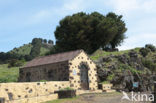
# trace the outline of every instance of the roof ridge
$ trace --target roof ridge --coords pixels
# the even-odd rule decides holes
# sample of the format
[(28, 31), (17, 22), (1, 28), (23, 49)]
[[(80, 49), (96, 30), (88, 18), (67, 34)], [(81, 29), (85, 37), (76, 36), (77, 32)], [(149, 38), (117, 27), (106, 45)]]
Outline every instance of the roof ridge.
[(62, 52), (57, 53), (44, 56), (40, 56), (33, 59), (45, 58), (44, 57), (54, 56), (55, 55), (68, 53), (78, 51), (83, 51), (83, 49), (77, 49), (79, 50), (75, 50)]

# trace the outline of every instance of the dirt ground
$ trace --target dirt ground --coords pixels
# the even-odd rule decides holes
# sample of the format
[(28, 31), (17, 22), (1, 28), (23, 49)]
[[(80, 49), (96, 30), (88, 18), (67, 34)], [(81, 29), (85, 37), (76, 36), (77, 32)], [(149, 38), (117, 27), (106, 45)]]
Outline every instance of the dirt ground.
[(150, 102), (136, 102), (125, 100), (121, 100), (121, 99), (123, 95), (122, 93), (103, 93), (99, 94), (89, 94), (81, 95), (78, 99), (72, 100), (68, 100), (60, 103), (152, 103)]

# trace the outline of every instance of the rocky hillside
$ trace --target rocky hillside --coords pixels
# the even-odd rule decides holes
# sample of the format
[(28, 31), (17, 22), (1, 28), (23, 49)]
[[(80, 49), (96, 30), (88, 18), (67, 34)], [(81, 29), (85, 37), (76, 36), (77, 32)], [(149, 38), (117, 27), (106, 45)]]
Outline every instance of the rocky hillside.
[(98, 69), (98, 74), (100, 83), (105, 81), (113, 83), (115, 87), (123, 89), (127, 89), (127, 91), (130, 91), (135, 88), (133, 88), (133, 84), (134, 82), (138, 82), (140, 87), (140, 90), (147, 90), (151, 89), (151, 86), (153, 82), (153, 78), (156, 71), (156, 48), (152, 45), (147, 45), (143, 48), (137, 48), (130, 50), (115, 52), (107, 52), (100, 50), (99, 50), (92, 55), (91, 58), (96, 62)]

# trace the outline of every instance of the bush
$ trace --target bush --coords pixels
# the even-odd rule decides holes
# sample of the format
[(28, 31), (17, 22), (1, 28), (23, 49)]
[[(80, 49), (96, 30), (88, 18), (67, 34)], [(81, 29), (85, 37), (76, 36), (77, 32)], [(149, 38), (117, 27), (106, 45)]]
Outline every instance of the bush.
[(150, 51), (148, 48), (141, 48), (139, 51), (143, 57), (146, 57)]
[(59, 51), (58, 52), (58, 47), (55, 45), (50, 49), (51, 50), (44, 55), (49, 55), (58, 53)]
[(24, 57), (26, 61), (29, 61), (33, 59), (30, 55), (25, 55)]
[(19, 60), (13, 59), (11, 60), (10, 60), (8, 65), (9, 69), (11, 67), (18, 67), (24, 65), (25, 60), (24, 62), (24, 60)]
[(143, 65), (152, 71), (156, 71), (156, 65), (152, 60), (148, 59), (142, 59), (142, 61)]
[(133, 74), (139, 73), (139, 74), (143, 73), (139, 70), (137, 70), (137, 69), (125, 64), (120, 64), (118, 68), (120, 71), (128, 70)]
[(107, 81), (112, 81), (115, 76), (116, 75), (112, 74), (107, 77)]
[(150, 44), (146, 44), (145, 47), (145, 48), (149, 49), (153, 52), (155, 52), (156, 51), (156, 47), (154, 45)]

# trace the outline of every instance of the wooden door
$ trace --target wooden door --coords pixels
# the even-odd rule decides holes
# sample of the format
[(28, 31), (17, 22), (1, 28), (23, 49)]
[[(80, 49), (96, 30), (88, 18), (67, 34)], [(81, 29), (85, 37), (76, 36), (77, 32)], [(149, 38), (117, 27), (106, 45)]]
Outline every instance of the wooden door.
[(82, 64), (80, 69), (80, 73), (81, 85), (81, 89), (85, 90), (89, 90), (89, 86), (88, 73), (88, 67), (84, 64)]

